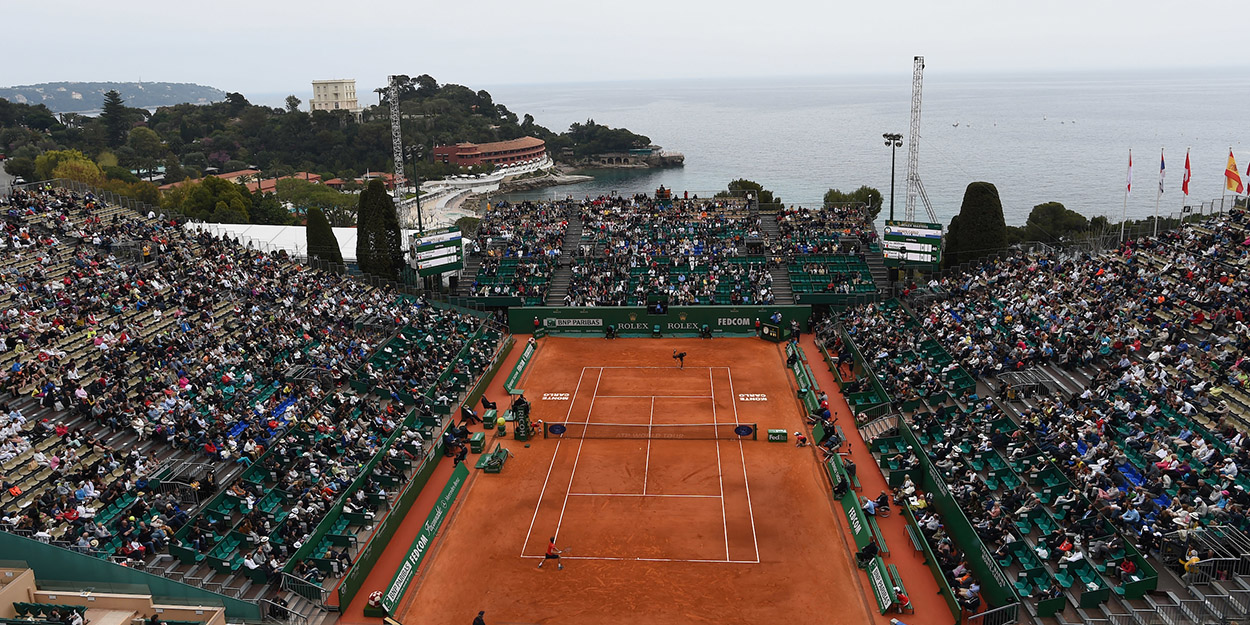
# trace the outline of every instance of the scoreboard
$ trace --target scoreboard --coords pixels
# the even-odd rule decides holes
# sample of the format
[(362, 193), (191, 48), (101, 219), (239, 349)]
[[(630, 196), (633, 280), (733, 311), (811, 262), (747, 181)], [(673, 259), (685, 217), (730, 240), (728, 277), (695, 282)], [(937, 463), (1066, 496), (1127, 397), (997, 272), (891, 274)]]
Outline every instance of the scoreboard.
[(943, 228), (941, 224), (886, 220), (882, 248), (885, 265), (892, 268), (936, 269), (941, 261)]
[(458, 270), (463, 268), (463, 247), (462, 234), (458, 227), (453, 226), (412, 235), (410, 242), (411, 262), (421, 277), (437, 275)]

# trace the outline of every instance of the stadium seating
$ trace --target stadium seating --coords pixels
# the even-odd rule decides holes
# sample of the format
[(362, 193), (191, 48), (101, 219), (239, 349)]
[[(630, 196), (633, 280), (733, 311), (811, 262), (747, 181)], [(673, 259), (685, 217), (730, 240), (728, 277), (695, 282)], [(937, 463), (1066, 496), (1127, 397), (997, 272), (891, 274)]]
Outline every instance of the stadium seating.
[[(0, 414), (1, 528), (102, 558), (179, 574), (179, 579), (239, 590), (240, 580), (273, 581), (305, 565), (293, 556), (323, 522), (334, 526), (309, 562), (341, 576), (356, 554), (344, 554), (347, 532), (365, 527), (369, 513), (397, 492), (436, 437), (437, 417), (489, 364), (503, 335), (478, 316), (303, 266), (282, 254), (265, 254), (241, 244), (59, 188), (19, 191), (0, 203), (3, 231), (0, 241), (0, 386), (11, 395)], [(331, 503), (349, 498), (351, 510), (326, 519)], [(334, 566), (324, 567), (330, 547), (338, 548)], [(411, 410), (412, 428), (399, 427)], [(183, 564), (171, 568), (166, 551)]]

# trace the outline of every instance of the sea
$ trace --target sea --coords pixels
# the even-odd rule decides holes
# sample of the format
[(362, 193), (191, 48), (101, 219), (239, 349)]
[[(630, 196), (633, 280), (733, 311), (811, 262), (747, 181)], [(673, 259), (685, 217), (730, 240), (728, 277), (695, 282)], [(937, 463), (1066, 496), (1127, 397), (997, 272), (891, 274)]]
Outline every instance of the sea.
[[(1087, 216), (1147, 218), (1177, 213), (1188, 203), (1197, 211), (1222, 201), (1226, 160), (1231, 146), (1244, 173), (1250, 164), (1250, 136), (1243, 111), (1250, 100), (1250, 68), (1235, 70), (981, 74), (925, 73), (917, 169), (937, 221), (946, 225), (958, 211), (968, 183), (985, 180), (997, 186), (1008, 225), (1022, 225), (1034, 205), (1054, 201)], [(786, 204), (818, 206), (828, 188), (850, 191), (864, 184), (881, 190), (886, 199), (881, 219), (889, 217), (892, 157), (896, 218), (904, 219), (912, 91), (910, 70), (893, 75), (681, 80), (483, 86), (517, 115), (532, 114), (536, 122), (557, 131), (587, 120), (644, 134), (667, 151), (684, 153), (685, 167), (654, 170), (588, 170), (594, 181), (509, 195), (511, 199), (595, 196), (608, 193), (652, 192), (660, 186), (704, 197), (726, 188), (731, 179), (748, 178), (775, 192)], [(1187, 149), (1193, 170), (1188, 199), (1180, 192)], [(904, 145), (893, 155), (881, 136), (886, 132), (904, 134)], [(915, 220), (931, 221), (923, 205), (917, 199)], [(1161, 150), (1166, 166), (1162, 195), (1159, 191)], [(1132, 190), (1125, 197), (1132, 150)]]

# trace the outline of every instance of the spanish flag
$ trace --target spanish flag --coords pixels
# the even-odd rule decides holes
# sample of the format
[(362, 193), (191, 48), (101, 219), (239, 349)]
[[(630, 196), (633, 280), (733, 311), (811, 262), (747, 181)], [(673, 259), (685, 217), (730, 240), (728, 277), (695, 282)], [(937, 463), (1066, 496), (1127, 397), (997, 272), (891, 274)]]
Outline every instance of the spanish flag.
[(1245, 189), (1243, 182), (1238, 171), (1231, 147), (1225, 174), (1226, 180), (1226, 189), (1239, 194), (1243, 193)]

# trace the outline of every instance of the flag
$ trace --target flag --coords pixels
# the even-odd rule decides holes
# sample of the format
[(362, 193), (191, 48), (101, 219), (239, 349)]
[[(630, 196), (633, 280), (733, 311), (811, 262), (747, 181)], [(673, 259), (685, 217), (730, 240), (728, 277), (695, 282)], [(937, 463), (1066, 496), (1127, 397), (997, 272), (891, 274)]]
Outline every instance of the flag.
[(1131, 148), (1129, 151), (1129, 156), (1128, 171), (1126, 185), (1126, 194), (1131, 193), (1132, 179), (1132, 165)]
[(1189, 154), (1188, 148), (1185, 163), (1185, 169), (1182, 184), (1182, 191), (1187, 197), (1189, 193), (1189, 184), (1191, 173)]
[(1225, 173), (1226, 181), (1226, 189), (1239, 194), (1243, 192), (1245, 188), (1238, 172), (1233, 153), (1231, 147)]
[(1161, 150), (1160, 175), (1159, 184), (1159, 194), (1162, 195), (1164, 191), (1165, 165), (1164, 157), (1162, 149)]

